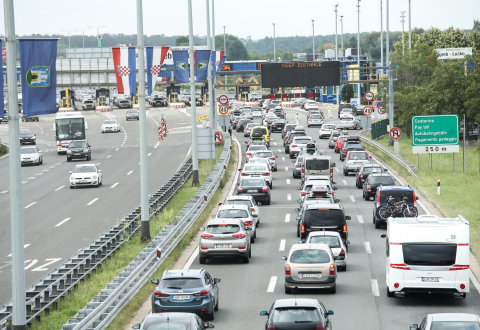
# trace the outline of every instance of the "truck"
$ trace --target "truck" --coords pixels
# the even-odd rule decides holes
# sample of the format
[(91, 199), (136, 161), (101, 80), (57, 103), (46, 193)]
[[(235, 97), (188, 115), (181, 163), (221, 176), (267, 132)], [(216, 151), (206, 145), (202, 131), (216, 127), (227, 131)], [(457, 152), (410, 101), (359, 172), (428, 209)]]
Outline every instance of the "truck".
[(58, 112), (56, 115), (54, 124), (53, 129), (55, 133), (57, 145), (57, 150), (58, 154), (65, 154), (67, 151), (69, 145), (72, 140), (86, 140), (86, 131), (88, 128), (87, 123), (82, 113), (78, 112)]

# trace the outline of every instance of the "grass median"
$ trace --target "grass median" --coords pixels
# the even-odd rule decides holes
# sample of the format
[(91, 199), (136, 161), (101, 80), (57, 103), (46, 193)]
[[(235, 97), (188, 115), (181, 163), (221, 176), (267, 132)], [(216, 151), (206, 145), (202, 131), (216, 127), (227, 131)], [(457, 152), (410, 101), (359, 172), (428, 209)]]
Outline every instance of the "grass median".
[(0, 157), (8, 153), (8, 149), (6, 145), (2, 144), (0, 144)]
[[(60, 302), (57, 310), (51, 312), (48, 317), (42, 316), (42, 321), (33, 323), (31, 329), (36, 330), (42, 330), (61, 329), (63, 325), (91, 300), (149, 244), (140, 242), (140, 233), (128, 238), (123, 247), (118, 251), (107, 261), (82, 285), (71, 295), (66, 297), (64, 301)], [(169, 202), (161, 213), (150, 221), (151, 237), (156, 236), (180, 211), (184, 206), (198, 191), (199, 187), (192, 187), (192, 179), (191, 177)], [(215, 201), (221, 195), (221, 191), (228, 179), (236, 171), (232, 166), (234, 152), (232, 154), (226, 174), (222, 180), (218, 189), (199, 219), (181, 241), (177, 247), (166, 259), (152, 278), (158, 277), (162, 274), (163, 270), (173, 266), (185, 248), (197, 233), (201, 223), (209, 216), (211, 208), (215, 205)], [(136, 296), (132, 299), (127, 307), (117, 317), (108, 329), (120, 329), (134, 314), (139, 307), (152, 291), (152, 284), (147, 283)], [(199, 166), (199, 176), (200, 184), (204, 183), (210, 173), (210, 160), (201, 160)], [(223, 148), (223, 144), (216, 148), (216, 158), (218, 159)]]
[[(476, 256), (480, 256), (480, 217), (475, 205), (480, 199), (480, 189), (478, 189), (480, 180), (479, 165), (479, 155), (478, 146), (467, 147), (465, 151), (466, 155), (465, 159), (466, 173), (463, 172), (463, 149), (460, 147), (460, 153), (455, 154), (455, 172), (454, 168), (454, 154), (421, 154), (418, 158), (419, 167), (416, 173), (421, 180), (415, 179), (401, 166), (377, 148), (367, 145), (367, 149), (369, 149), (409, 180), (410, 184), (423, 195), (446, 217), (455, 217), (460, 214), (470, 221), (471, 249)], [(417, 155), (413, 154), (411, 139), (402, 136), (400, 140), (400, 155), (417, 167)], [(393, 150), (393, 147), (388, 147), (388, 138), (385, 137), (377, 141)], [(437, 195), (437, 180), (441, 181), (441, 194)]]

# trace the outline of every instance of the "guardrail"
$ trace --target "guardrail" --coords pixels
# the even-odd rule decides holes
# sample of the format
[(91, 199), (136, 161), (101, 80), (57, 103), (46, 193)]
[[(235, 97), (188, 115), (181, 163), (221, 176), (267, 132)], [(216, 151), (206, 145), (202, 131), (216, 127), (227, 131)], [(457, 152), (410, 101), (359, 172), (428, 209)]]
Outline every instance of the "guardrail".
[[(86, 279), (107, 259), (122, 246), (126, 238), (137, 232), (141, 227), (141, 208), (139, 204), (118, 223), (89, 244), (34, 284), (26, 289), (26, 301), (27, 317), (26, 322), (29, 327), (34, 320), (40, 323), (42, 313), (48, 316), (51, 310), (57, 310), (58, 302), (77, 289), (78, 285)], [(172, 177), (149, 197), (150, 217), (157, 215), (183, 185), (192, 173), (192, 161), (191, 156), (183, 163)], [(10, 329), (12, 320), (12, 300), (0, 307), (0, 330)]]
[(63, 326), (63, 330), (105, 329), (143, 286), (182, 239), (202, 212), (217, 189), (223, 176), (230, 157), (230, 151), (231, 139), (225, 139), (224, 148), (220, 157), (215, 167), (203, 185), (172, 221), (169, 225), (165, 227), (135, 259), (96, 296), (91, 301)]

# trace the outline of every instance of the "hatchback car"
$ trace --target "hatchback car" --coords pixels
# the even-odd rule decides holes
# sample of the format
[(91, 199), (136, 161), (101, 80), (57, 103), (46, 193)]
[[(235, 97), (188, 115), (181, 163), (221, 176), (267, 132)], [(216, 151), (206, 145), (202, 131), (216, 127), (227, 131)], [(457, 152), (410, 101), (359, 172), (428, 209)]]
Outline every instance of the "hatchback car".
[(320, 139), (331, 136), (332, 131), (336, 128), (334, 124), (323, 124), (321, 128), (319, 130), (319, 137)]
[(323, 231), (321, 232), (311, 232), (306, 239), (304, 243), (325, 243), (330, 247), (335, 258), (335, 263), (339, 271), (347, 271), (347, 246), (350, 242), (348, 240), (344, 243), (339, 233), (330, 231)]
[(252, 110), (252, 116), (255, 117), (262, 117), (262, 109), (258, 107), (253, 107)]
[(433, 314), (427, 314), (425, 318), (422, 321), (420, 325), (416, 324), (412, 324), (410, 327), (410, 330), (450, 330), (480, 330), (480, 316), (475, 314), (459, 313), (435, 313)]
[(380, 185), (377, 189), (374, 200), (373, 215), (373, 222), (376, 229), (380, 228), (382, 224), (387, 222), (381, 220), (377, 215), (377, 210), (382, 206), (387, 204), (389, 197), (393, 197), (393, 199), (397, 201), (401, 200), (406, 197), (407, 199), (407, 204), (416, 206), (416, 202), (418, 198), (415, 193), (414, 189), (409, 186), (396, 186), (398, 185), (386, 186)]
[(285, 266), (285, 293), (289, 294), (292, 293), (292, 289), (328, 289), (329, 292), (336, 293), (336, 279), (337, 275), (335, 262), (335, 258), (329, 246), (323, 243), (293, 244), (287, 256), (281, 258), (286, 261)]
[(356, 141), (349, 141), (347, 140), (344, 144), (339, 153), (340, 153), (340, 160), (343, 161), (344, 161), (346, 156), (349, 151), (365, 151), (365, 147), (360, 143)]
[(198, 315), (191, 313), (176, 312), (174, 313), (158, 313), (148, 314), (141, 323), (137, 323), (132, 326), (132, 329), (147, 330), (161, 330), (182, 329), (201, 330), (210, 328), (214, 328), (214, 324), (210, 323), (205, 323)]
[(322, 115), (319, 113), (313, 113), (307, 117), (307, 127), (316, 126), (322, 126), (324, 121)]
[(297, 298), (293, 299), (277, 299), (272, 305), (269, 311), (261, 311), (259, 315), (268, 316), (264, 329), (267, 330), (295, 330), (299, 329), (306, 330), (333, 330), (332, 323), (329, 317), (335, 313), (331, 310), (327, 310), (321, 302), (316, 299), (306, 298)]
[(132, 110), (128, 110), (126, 114), (126, 120), (139, 120), (139, 112), (138, 110), (130, 109)]
[(283, 139), (287, 133), (288, 132), (294, 130), (297, 125), (295, 124), (297, 123), (287, 123), (284, 127), (283, 131), (282, 132), (282, 137), (281, 135), (282, 139)]
[(228, 196), (224, 202), (223, 205), (247, 205), (252, 213), (252, 214), (257, 216), (257, 228), (260, 224), (260, 216), (259, 208), (254, 197), (250, 195), (239, 195), (235, 196)]
[(30, 146), (26, 147), (22, 147), (20, 150), (21, 162), (21, 166), (28, 165), (39, 165), (43, 163), (43, 158), (42, 154), (38, 148), (34, 146)]
[(359, 169), (356, 174), (356, 186), (359, 190), (363, 188), (363, 184), (371, 173), (382, 173), (387, 172), (387, 169), (382, 166), (383, 165), (372, 163), (364, 163)]
[(362, 165), (370, 163), (371, 159), (371, 158), (367, 151), (359, 151), (351, 150), (353, 151), (348, 151), (343, 165), (343, 173), (346, 177), (351, 172), (357, 172)]
[(101, 170), (99, 170), (95, 164), (83, 164), (81, 165), (76, 165), (72, 172), (70, 170), (70, 188), (72, 189), (77, 187), (86, 186), (94, 186), (98, 187), (102, 185), (103, 181)]
[(237, 190), (237, 195), (241, 196), (245, 196), (245, 195), (253, 197), (256, 202), (260, 202), (266, 205), (270, 205), (271, 201), (271, 197), (270, 190), (268, 183), (262, 178), (250, 178), (246, 179), (243, 179), (239, 182)]
[(305, 208), (302, 214), (297, 217), (299, 234), (301, 239), (305, 239), (311, 231), (325, 231), (323, 230), (339, 232), (344, 242), (348, 239), (348, 227), (346, 221), (351, 219), (351, 216), (345, 215), (343, 206), (339, 204), (313, 204)]
[(210, 219), (206, 228), (199, 228), (203, 233), (200, 238), (199, 247), (199, 264), (205, 264), (208, 258), (221, 257), (232, 257), (239, 258), (245, 263), (249, 263), (249, 259), (251, 256), (251, 245), (250, 234), (251, 228), (245, 227), (243, 221), (234, 218), (228, 219), (222, 218), (224, 219)]
[(249, 123), (245, 126), (244, 131), (244, 137), (249, 137), (250, 135), (251, 129), (256, 126), (258, 125), (255, 123)]
[(219, 219), (239, 219), (243, 221), (244, 226), (251, 229), (250, 235), (251, 243), (254, 243), (256, 236), (257, 223), (258, 215), (254, 215), (249, 206), (245, 205), (221, 205), (215, 216), (212, 216), (212, 218)]
[(69, 162), (73, 159), (84, 159), (84, 158), (88, 161), (92, 160), (91, 159), (91, 147), (86, 140), (73, 140), (75, 141), (71, 141), (67, 149), (67, 162)]
[(277, 118), (279, 119), (274, 118), (271, 123), (269, 127), (269, 128), (272, 133), (275, 132), (283, 132), (283, 130), (286, 124), (286, 120), (282, 118)]
[(20, 128), (20, 143), (21, 145), (26, 144), (31, 144), (36, 145), (36, 136), (31, 130), (22, 128), (21, 130)]
[(343, 118), (342, 116), (341, 122), (344, 127), (344, 129), (360, 129), (361, 127), (361, 122), (359, 117), (353, 116), (344, 116)]
[(152, 306), (152, 313), (175, 312), (186, 312), (195, 313), (204, 316), (208, 319), (213, 319), (214, 315), (214, 311), (218, 311), (219, 293), (218, 283), (220, 282), (220, 278), (214, 278), (204, 269), (188, 269), (168, 270), (164, 271), (160, 280), (154, 278), (151, 282), (157, 286), (152, 294), (151, 302)]
[(380, 186), (391, 186), (395, 185), (395, 180), (389, 174), (385, 173), (371, 173), (363, 184), (363, 198), (368, 201), (371, 197), (375, 196), (377, 188)]
[(335, 153), (339, 153), (341, 149), (345, 143), (347, 141), (348, 137), (347, 135), (340, 135), (337, 139), (334, 149)]
[(111, 132), (120, 132), (120, 125), (116, 119), (107, 119), (109, 120), (105, 120), (101, 127), (101, 131), (102, 133)]
[(267, 164), (257, 163), (253, 164), (245, 163), (243, 168), (241, 172), (241, 179), (252, 178), (264, 178), (271, 190), (273, 187), (273, 182), (272, 171), (270, 170), (270, 166)]
[(289, 147), (289, 155), (291, 159), (295, 158), (299, 153), (301, 149), (306, 148), (307, 144), (314, 144), (315, 142), (311, 137), (307, 136), (298, 136), (294, 137)]
[(268, 150), (266, 151), (264, 150), (260, 151), (258, 151), (254, 152), (253, 157), (260, 158), (266, 158), (271, 166), (273, 171), (277, 171), (278, 167), (276, 158), (273, 152), (274, 151)]

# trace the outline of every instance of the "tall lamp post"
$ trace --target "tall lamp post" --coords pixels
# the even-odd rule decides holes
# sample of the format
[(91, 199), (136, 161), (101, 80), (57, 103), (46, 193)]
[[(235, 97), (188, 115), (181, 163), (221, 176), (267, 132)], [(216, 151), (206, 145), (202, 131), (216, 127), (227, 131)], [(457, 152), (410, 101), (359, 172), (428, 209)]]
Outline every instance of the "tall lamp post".
[[(99, 28), (108, 27), (106, 26), (89, 26), (89, 28), (96, 28), (96, 33), (97, 39), (100, 35), (99, 30)], [(97, 44), (99, 48), (101, 46)]]
[(411, 50), (411, 0), (409, 0), (409, 50)]
[[(358, 74), (358, 80), (360, 80), (360, 0), (357, 0), (358, 27), (357, 38), (357, 56)], [(361, 101), (361, 85), (359, 81), (357, 88), (358, 99), (359, 105)]]
[(341, 48), (344, 52), (344, 48), (343, 33), (343, 15), (340, 16), (341, 28)]
[(405, 34), (404, 30), (405, 16), (405, 11), (403, 11), (402, 10), (400, 18), (401, 16), (402, 30), (402, 54), (406, 53), (405, 52)]
[[(338, 20), (337, 15), (337, 11), (338, 3), (337, 5), (336, 3), (334, 13), (335, 11), (335, 60), (338, 61), (338, 48), (337, 31), (337, 22)], [(336, 100), (337, 106), (339, 103), (339, 87), (335, 86), (336, 92)]]
[[(380, 30), (381, 44), (380, 49), (381, 47), (381, 66), (385, 65), (384, 64), (384, 56), (383, 51), (384, 53), (383, 36), (383, 9), (382, 4), (383, 0), (380, 0), (380, 20), (381, 26)], [(382, 74), (383, 74), (383, 69), (381, 70)]]
[(276, 59), (276, 42), (275, 27), (275, 23), (271, 23), (273, 24), (273, 61), (277, 60)]
[[(223, 26), (224, 32), (224, 56), (228, 55), (227, 54), (226, 49), (226, 39), (225, 28), (227, 27)], [(227, 84), (227, 76), (225, 73), (224, 77), (225, 81), (225, 85)], [(225, 92), (227, 91), (227, 87), (225, 86)]]
[(312, 47), (313, 61), (315, 61), (315, 46), (314, 35), (315, 37), (314, 28), (314, 20), (312, 20)]

